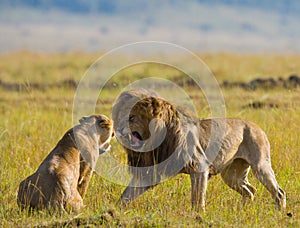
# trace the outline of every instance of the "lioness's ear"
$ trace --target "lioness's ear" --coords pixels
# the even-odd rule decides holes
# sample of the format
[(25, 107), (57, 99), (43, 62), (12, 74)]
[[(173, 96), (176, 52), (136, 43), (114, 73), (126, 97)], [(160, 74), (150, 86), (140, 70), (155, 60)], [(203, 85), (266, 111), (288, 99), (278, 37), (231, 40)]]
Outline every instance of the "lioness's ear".
[(91, 125), (95, 124), (96, 118), (93, 117), (95, 116), (89, 116), (85, 117), (82, 117), (79, 121), (80, 124), (86, 124)]

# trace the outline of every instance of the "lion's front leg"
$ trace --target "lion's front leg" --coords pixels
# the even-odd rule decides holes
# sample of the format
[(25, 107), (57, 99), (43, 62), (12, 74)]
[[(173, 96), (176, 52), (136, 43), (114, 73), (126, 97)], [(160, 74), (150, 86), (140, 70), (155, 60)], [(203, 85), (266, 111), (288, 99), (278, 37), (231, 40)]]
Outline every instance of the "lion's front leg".
[(87, 173), (84, 177), (80, 177), (83, 178), (79, 180), (80, 182), (79, 181), (77, 189), (81, 197), (84, 198), (86, 192), (88, 188), (89, 183), (92, 176), (92, 172)]
[(194, 172), (190, 174), (191, 184), (191, 195), (192, 207), (197, 210), (199, 210), (203, 212), (205, 212), (205, 199), (207, 186), (208, 180), (208, 176), (209, 172), (207, 171), (203, 172), (198, 173)]
[(132, 201), (139, 197), (141, 195), (146, 191), (150, 189), (150, 188), (154, 186), (139, 186), (142, 184), (135, 179), (137, 178), (132, 178), (132, 179), (129, 184), (126, 188), (122, 194), (121, 198), (121, 202), (123, 203), (127, 203)]
[(90, 167), (89, 165), (85, 164), (83, 160), (81, 162), (80, 168), (80, 172), (78, 182), (77, 189), (79, 193), (82, 198), (83, 199), (87, 190), (88, 186), (93, 174), (93, 172)]

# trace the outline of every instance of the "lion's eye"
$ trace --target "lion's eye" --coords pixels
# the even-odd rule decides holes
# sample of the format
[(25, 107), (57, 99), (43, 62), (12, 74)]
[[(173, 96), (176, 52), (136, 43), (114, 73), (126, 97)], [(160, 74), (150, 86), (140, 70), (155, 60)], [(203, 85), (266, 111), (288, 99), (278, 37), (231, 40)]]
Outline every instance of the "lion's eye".
[(133, 122), (134, 121), (134, 117), (132, 116), (129, 117), (129, 122)]
[(99, 124), (101, 124), (105, 122), (105, 120), (101, 119), (100, 121), (99, 119)]

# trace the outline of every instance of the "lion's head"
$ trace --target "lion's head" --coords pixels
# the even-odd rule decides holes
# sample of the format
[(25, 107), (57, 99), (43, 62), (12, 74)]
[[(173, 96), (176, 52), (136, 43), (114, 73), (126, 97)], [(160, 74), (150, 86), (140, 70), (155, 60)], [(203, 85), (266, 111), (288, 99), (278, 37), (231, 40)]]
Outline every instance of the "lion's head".
[(156, 93), (147, 91), (148, 90), (141, 89), (139, 90), (132, 90), (126, 91), (120, 94), (120, 95), (113, 106), (112, 111), (112, 118), (114, 121), (114, 128), (117, 134), (122, 132), (124, 129), (128, 124), (129, 119), (128, 118), (132, 108), (137, 102), (145, 98), (149, 97), (153, 97), (157, 96)]
[[(147, 166), (151, 166), (164, 160), (168, 157), (169, 153), (158, 153), (162, 146), (166, 146), (167, 142), (170, 137), (166, 136), (170, 133), (178, 131), (179, 125), (179, 119), (178, 114), (174, 106), (167, 101), (152, 94), (133, 90), (127, 91), (121, 94), (113, 108), (112, 114), (115, 125), (115, 129), (118, 139), (123, 145), (127, 151), (129, 163), (132, 166), (138, 166), (142, 167)], [(136, 160), (133, 158), (140, 158)]]

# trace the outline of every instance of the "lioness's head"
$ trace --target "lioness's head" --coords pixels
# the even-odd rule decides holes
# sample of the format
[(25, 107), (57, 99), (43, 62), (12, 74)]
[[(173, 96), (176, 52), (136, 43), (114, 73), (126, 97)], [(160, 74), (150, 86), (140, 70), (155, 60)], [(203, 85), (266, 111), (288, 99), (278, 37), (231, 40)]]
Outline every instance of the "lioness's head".
[(113, 125), (113, 121), (108, 118), (107, 116), (103, 115), (90, 115), (92, 116), (83, 117), (79, 120), (80, 124), (81, 125), (88, 131), (93, 134), (96, 134), (97, 138), (98, 138), (99, 150), (100, 153), (110, 149), (110, 141), (113, 136), (114, 136)]

